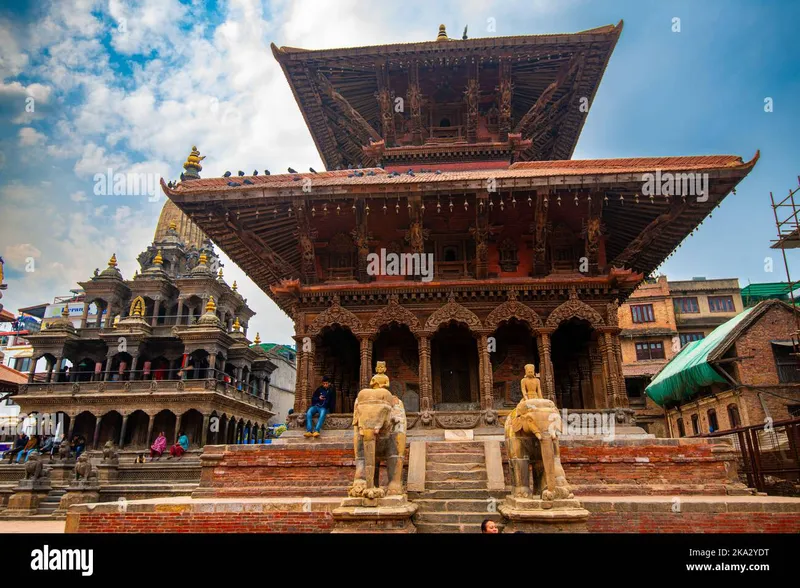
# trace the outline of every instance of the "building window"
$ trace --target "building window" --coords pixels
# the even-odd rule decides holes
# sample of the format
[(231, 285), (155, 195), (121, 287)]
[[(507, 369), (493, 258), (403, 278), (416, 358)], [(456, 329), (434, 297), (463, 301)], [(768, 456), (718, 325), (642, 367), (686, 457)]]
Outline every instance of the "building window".
[(734, 304), (731, 296), (709, 296), (708, 299), (709, 308), (710, 312), (734, 312), (735, 310)]
[(682, 417), (681, 417), (677, 419), (678, 436), (681, 437), (685, 437), (685, 429), (684, 422)]
[(14, 369), (20, 372), (27, 372), (30, 370), (31, 358), (17, 358), (15, 360)]
[(790, 345), (782, 345), (773, 343), (772, 346), (775, 363), (778, 374), (779, 383), (800, 383), (800, 366), (798, 366), (800, 359), (793, 355), (793, 347)]
[(800, 405), (789, 405), (788, 404), (787, 409), (791, 418), (796, 418), (800, 417)]
[(642, 343), (636, 343), (636, 353), (638, 361), (654, 359), (665, 359), (665, 354), (663, 344), (662, 342), (644, 342)]
[(700, 340), (704, 338), (704, 334), (701, 332), (694, 332), (692, 333), (680, 333), (679, 338), (680, 336), (680, 342), (682, 348), (688, 343), (694, 341)]
[(699, 418), (697, 414), (693, 414), (691, 417), (692, 426), (693, 432), (694, 435), (698, 435), (700, 434), (699, 423)]
[(731, 428), (737, 428), (741, 425), (741, 421), (739, 413), (738, 408), (735, 404), (730, 404), (727, 408), (730, 425)]
[(683, 297), (681, 298), (675, 298), (673, 301), (675, 312), (680, 314), (689, 313), (699, 313), (698, 299), (695, 297)]
[(709, 431), (710, 433), (718, 431), (719, 427), (715, 409), (709, 409), (707, 413), (709, 424)]
[(655, 318), (652, 304), (645, 304), (641, 305), (631, 305), (632, 321), (636, 323), (655, 322)]

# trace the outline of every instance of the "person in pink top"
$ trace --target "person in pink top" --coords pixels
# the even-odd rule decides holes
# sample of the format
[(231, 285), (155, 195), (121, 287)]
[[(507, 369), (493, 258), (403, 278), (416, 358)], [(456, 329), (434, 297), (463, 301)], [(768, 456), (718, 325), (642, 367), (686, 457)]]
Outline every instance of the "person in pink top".
[(150, 454), (151, 461), (155, 459), (160, 459), (167, 446), (167, 440), (165, 436), (165, 432), (163, 430), (156, 439), (154, 443), (152, 444)]

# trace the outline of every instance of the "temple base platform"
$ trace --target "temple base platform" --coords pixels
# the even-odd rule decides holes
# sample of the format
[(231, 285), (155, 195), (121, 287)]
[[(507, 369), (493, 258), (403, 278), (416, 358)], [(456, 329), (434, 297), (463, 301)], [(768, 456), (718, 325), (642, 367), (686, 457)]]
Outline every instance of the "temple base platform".
[(416, 528), (412, 522), (412, 518), (419, 507), (407, 500), (406, 496), (390, 496), (385, 498), (369, 499), (348, 497), (331, 513), (335, 524), (330, 532), (337, 533), (416, 533)]
[(509, 497), (500, 504), (498, 509), (505, 519), (504, 532), (509, 533), (519, 532), (532, 533), (584, 533), (588, 532), (587, 522), (590, 514), (577, 499), (560, 499), (547, 502), (537, 498), (527, 498)]

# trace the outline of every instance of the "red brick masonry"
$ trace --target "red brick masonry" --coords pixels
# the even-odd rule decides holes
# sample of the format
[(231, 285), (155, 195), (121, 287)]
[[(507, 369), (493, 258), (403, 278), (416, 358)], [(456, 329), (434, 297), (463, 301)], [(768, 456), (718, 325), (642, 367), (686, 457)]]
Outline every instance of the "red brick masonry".
[[(692, 439), (622, 439), (606, 442), (595, 440), (562, 440), (562, 461), (569, 481), (578, 496), (591, 495), (675, 495), (696, 494), (719, 495), (744, 493), (744, 488), (736, 486), (735, 456), (724, 440)], [(193, 498), (230, 497), (305, 496), (344, 496), (353, 474), (352, 444), (344, 441), (315, 441), (317, 442), (261, 445), (207, 446), (201, 458), (203, 464), (200, 484), (193, 494)]]
[[(66, 524), (66, 533), (282, 533), (290, 532), (315, 533), (329, 532), (333, 523), (330, 511), (339, 504), (340, 498), (321, 498), (302, 501), (285, 499), (215, 499), (209, 500), (165, 499), (131, 502), (123, 513), (115, 503), (75, 506), (70, 509)], [(583, 498), (583, 505), (592, 513), (588, 522), (588, 531), (601, 533), (800, 533), (800, 498), (742, 496), (732, 497), (612, 497), (592, 496)]]

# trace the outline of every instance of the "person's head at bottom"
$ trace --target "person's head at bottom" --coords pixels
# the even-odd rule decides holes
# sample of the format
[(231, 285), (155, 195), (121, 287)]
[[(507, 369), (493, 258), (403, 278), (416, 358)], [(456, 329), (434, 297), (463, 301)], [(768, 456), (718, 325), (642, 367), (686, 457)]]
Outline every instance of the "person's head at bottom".
[(328, 389), (330, 385), (330, 377), (326, 375), (322, 379), (322, 386), (326, 389)]
[(495, 522), (489, 519), (485, 519), (481, 525), (481, 532), (485, 534), (496, 534), (500, 532)]

